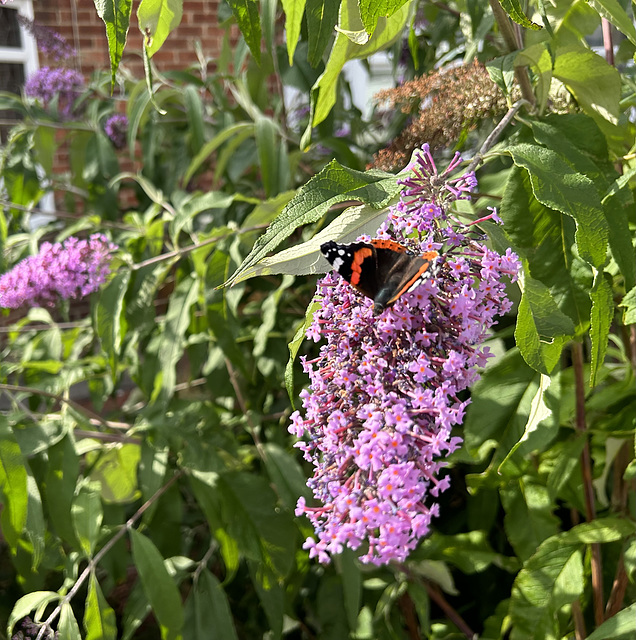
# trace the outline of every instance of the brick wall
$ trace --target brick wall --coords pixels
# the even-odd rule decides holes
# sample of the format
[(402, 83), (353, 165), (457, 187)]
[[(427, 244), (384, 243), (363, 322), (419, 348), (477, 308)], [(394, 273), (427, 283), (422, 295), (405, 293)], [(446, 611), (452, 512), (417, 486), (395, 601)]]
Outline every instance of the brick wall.
[[(37, 23), (50, 27), (62, 35), (78, 52), (78, 69), (88, 76), (95, 68), (107, 69), (109, 65), (107, 42), (104, 23), (99, 19), (92, 0), (33, 0), (34, 17)], [(152, 58), (160, 70), (183, 68), (197, 62), (194, 46), (196, 40), (200, 41), (206, 57), (215, 58), (220, 51), (223, 39), (223, 31), (219, 26), (217, 17), (219, 0), (185, 1), (182, 23), (168, 38), (161, 49)], [(141, 59), (142, 37), (137, 25), (136, 10), (138, 3), (134, 3), (127, 43), (122, 62), (137, 76), (143, 76), (143, 64)], [(41, 58), (42, 66), (53, 62)]]

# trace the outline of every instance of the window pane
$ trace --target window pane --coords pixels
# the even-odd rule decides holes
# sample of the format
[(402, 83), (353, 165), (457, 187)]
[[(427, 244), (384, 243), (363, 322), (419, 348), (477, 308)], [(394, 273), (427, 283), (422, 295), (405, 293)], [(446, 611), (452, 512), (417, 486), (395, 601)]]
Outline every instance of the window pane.
[(14, 63), (0, 62), (0, 91), (9, 92), (19, 94), (24, 84), (25, 80), (24, 66), (23, 63)]
[(0, 7), (0, 47), (4, 47), (21, 48), (22, 45), (20, 29), (17, 19), (18, 12), (16, 10), (5, 7)]

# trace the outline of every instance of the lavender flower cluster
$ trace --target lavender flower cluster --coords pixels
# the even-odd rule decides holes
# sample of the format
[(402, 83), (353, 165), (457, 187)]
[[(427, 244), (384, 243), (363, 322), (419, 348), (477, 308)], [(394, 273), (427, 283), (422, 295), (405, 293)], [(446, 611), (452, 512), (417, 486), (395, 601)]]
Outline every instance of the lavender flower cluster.
[(104, 125), (104, 130), (116, 149), (122, 149), (126, 144), (128, 125), (129, 124), (127, 116), (123, 114), (112, 114), (106, 121)]
[(98, 289), (105, 281), (110, 270), (111, 252), (117, 248), (103, 234), (95, 234), (86, 239), (70, 237), (62, 243), (43, 243), (38, 254), (25, 259), (0, 277), (0, 308), (17, 308), (25, 304), (32, 306), (52, 306), (60, 299), (68, 299), (84, 296)]
[(25, 91), (26, 95), (40, 100), (46, 109), (57, 95), (57, 113), (60, 118), (65, 121), (71, 120), (80, 115), (81, 109), (74, 104), (84, 87), (84, 78), (79, 72), (68, 68), (57, 68), (43, 67), (30, 76), (25, 85)]
[(18, 14), (17, 18), (19, 23), (32, 34), (36, 41), (38, 50), (45, 55), (57, 62), (71, 58), (76, 56), (76, 52), (62, 35), (47, 27), (39, 24), (25, 16)]
[[(403, 181), (402, 198), (379, 231), (380, 237), (392, 237), (416, 251), (440, 251), (432, 276), (377, 317), (373, 313), (373, 301), (360, 295), (335, 273), (327, 274), (318, 284), (318, 296), (323, 300), (306, 335), (316, 341), (326, 339), (316, 360), (302, 360), (311, 386), (301, 394), (304, 412), (293, 413), (289, 431), (300, 439), (296, 445), (314, 466), (314, 476), (307, 482), (320, 506), (310, 506), (300, 497), (295, 514), (309, 517), (318, 539), (308, 538), (304, 546), (324, 564), (345, 547), (364, 550), (361, 560), (379, 565), (395, 560), (403, 562), (422, 536), (427, 535), (432, 518), (439, 514), (439, 505), (432, 500), (449, 486), (448, 477), (439, 477), (446, 457), (460, 446), (462, 439), (451, 435), (452, 426), (461, 424), (469, 400), (461, 400), (458, 394), (479, 379), (475, 367), (484, 367), (490, 351), (482, 342), (497, 316), (511, 309), (502, 278), (516, 279), (519, 261), (509, 250), (502, 256), (478, 242), (472, 229), (447, 213), (450, 202), (467, 197), (477, 184), (473, 173), (451, 179), (450, 174), (462, 160), (457, 156), (440, 176), (426, 145), (410, 166), (410, 177)], [(485, 218), (499, 221), (494, 212)]]

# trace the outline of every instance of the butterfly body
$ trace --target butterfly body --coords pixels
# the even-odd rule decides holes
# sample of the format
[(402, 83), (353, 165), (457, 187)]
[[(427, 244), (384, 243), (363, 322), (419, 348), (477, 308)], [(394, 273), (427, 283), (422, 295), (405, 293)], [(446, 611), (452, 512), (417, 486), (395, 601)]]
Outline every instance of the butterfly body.
[(374, 313), (379, 313), (392, 305), (405, 293), (414, 289), (426, 276), (431, 274), (435, 260), (438, 256), (437, 251), (429, 251), (419, 255), (410, 251), (398, 242), (382, 239), (375, 239), (370, 242), (357, 242), (346, 244), (339, 244), (331, 240), (321, 245), (321, 251), (337, 273), (359, 292), (374, 301)]

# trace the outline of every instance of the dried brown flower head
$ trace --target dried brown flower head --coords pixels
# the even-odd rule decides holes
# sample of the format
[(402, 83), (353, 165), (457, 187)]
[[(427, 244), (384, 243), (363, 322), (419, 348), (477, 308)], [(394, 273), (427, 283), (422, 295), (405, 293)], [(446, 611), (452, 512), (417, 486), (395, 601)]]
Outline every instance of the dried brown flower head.
[(504, 94), (490, 78), (484, 66), (475, 61), (475, 63), (449, 69), (443, 69), (407, 82), (398, 87), (377, 93), (375, 97), (378, 103), (386, 103), (389, 108), (400, 108), (402, 112), (414, 114), (408, 126), (386, 147), (377, 153), (370, 167), (391, 171), (399, 170), (406, 165), (415, 149), (428, 142), (432, 150), (452, 145), (484, 119), (498, 116), (506, 112), (507, 106)]

